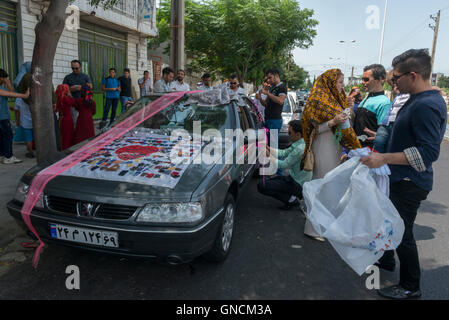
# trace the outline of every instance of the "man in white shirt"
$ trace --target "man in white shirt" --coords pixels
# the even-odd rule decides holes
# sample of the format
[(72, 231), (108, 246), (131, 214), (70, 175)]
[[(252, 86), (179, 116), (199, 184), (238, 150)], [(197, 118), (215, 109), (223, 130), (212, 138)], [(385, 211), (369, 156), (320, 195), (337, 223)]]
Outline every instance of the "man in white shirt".
[(152, 90), (150, 86), (151, 82), (149, 75), (149, 71), (144, 71), (144, 77), (139, 79), (138, 80), (138, 84), (140, 88), (141, 97), (144, 96), (146, 96), (150, 94)]
[(170, 85), (171, 90), (174, 91), (190, 91), (190, 88), (188, 84), (184, 82), (185, 75), (185, 71), (181, 69), (177, 71), (177, 80), (172, 82)]
[(154, 88), (154, 92), (157, 93), (163, 93), (172, 92), (171, 86), (170, 84), (172, 81), (174, 77), (174, 70), (169, 67), (167, 67), (162, 70), (162, 78), (155, 83)]
[(197, 89), (200, 90), (209, 91), (207, 90), (211, 90), (214, 88), (210, 85), (211, 81), (211, 77), (210, 74), (206, 73), (201, 77), (202, 83), (202, 85), (197, 86)]
[(242, 95), (246, 95), (246, 93), (244, 89), (239, 86), (239, 82), (237, 77), (234, 73), (230, 78), (229, 87), (230, 92), (235, 94)]

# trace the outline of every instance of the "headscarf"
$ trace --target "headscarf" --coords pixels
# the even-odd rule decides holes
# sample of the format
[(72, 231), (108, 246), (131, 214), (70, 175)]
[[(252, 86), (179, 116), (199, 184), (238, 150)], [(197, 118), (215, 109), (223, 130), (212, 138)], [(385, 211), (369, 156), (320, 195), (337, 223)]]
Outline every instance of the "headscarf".
[(55, 90), (57, 109), (59, 110), (62, 103), (63, 98), (67, 96), (70, 92), (70, 89), (68, 85), (66, 84), (60, 84), (62, 85), (58, 85), (56, 91)]
[[(307, 150), (309, 146), (311, 133), (315, 125), (321, 124), (331, 120), (338, 114), (342, 113), (348, 106), (345, 92), (340, 92), (337, 88), (337, 81), (342, 72), (338, 69), (330, 69), (317, 78), (303, 112), (302, 119), (303, 136), (306, 144), (305, 150)], [(362, 147), (352, 127), (341, 131), (341, 143), (349, 150), (360, 148)], [(305, 157), (305, 152), (303, 157)]]
[(92, 109), (93, 109), (93, 95), (91, 90), (89, 86), (85, 85), (83, 85), (81, 91), (81, 97), (85, 102), (86, 106), (87, 106)]

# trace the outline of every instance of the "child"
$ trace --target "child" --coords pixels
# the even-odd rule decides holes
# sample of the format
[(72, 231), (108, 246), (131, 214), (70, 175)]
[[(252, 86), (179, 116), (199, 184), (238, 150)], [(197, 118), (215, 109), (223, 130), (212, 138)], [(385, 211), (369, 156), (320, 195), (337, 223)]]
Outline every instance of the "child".
[(14, 139), (15, 142), (25, 142), (27, 147), (28, 152), (24, 155), (28, 158), (35, 158), (33, 151), (33, 143), (34, 137), (33, 128), (32, 117), (29, 105), (21, 98), (17, 98), (15, 102), (16, 119), (17, 129)]
[(77, 144), (85, 140), (95, 136), (94, 126), (94, 122), (92, 117), (96, 112), (96, 105), (93, 99), (91, 89), (87, 86), (83, 86), (81, 92), (81, 98), (76, 99), (76, 103), (75, 107), (79, 113), (76, 125), (73, 144)]
[[(8, 73), (4, 70), (0, 68), (0, 162), (4, 164), (13, 164), (22, 162), (23, 161), (13, 156), (12, 144), (13, 136), (10, 121), (10, 114), (8, 104), (8, 98), (21, 98), (25, 99), (29, 97), (30, 92), (29, 88), (24, 94), (16, 93), (14, 90), (10, 82)], [(6, 88), (1, 87), (5, 84)]]
[(75, 130), (74, 129), (72, 112), (71, 111), (71, 107), (75, 105), (75, 101), (71, 95), (70, 90), (68, 85), (64, 84), (58, 86), (55, 93), (57, 98), (56, 107), (59, 113), (59, 124), (61, 135), (61, 149), (63, 150), (68, 148), (73, 145), (74, 135)]
[(116, 72), (115, 68), (109, 68), (109, 76), (103, 80), (102, 86), (102, 90), (106, 92), (106, 101), (103, 114), (102, 121), (100, 124), (100, 129), (102, 129), (106, 124), (109, 112), (112, 106), (111, 116), (109, 124), (111, 126), (115, 119), (118, 102), (120, 97), (121, 87), (120, 81), (116, 77)]

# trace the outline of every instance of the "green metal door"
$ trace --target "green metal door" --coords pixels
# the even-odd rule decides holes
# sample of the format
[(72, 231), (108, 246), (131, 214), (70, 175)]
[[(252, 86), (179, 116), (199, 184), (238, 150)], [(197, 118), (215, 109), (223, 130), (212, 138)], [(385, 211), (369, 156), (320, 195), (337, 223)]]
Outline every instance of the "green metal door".
[(16, 4), (10, 1), (0, 0), (0, 68), (1, 68), (7, 71), (12, 82), (17, 74), (18, 69), (17, 46), (17, 38), (16, 34), (17, 28)]
[(126, 67), (127, 61), (127, 42), (126, 35), (95, 25), (86, 23), (82, 21), (80, 27), (78, 34), (79, 48), (79, 55), (83, 70), (82, 71), (90, 76), (94, 87), (94, 92), (101, 92), (101, 84), (103, 79), (108, 76), (108, 71), (111, 67), (116, 68), (118, 76), (122, 74), (123, 69)]

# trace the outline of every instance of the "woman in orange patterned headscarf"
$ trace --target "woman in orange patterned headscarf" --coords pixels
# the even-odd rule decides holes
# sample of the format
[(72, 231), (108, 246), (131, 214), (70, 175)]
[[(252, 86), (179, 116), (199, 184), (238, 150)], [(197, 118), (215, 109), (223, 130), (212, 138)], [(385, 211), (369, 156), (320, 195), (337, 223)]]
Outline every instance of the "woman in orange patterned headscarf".
[[(308, 150), (312, 130), (316, 128), (315, 137), (312, 144), (312, 150), (315, 158), (312, 179), (318, 179), (323, 178), (325, 174), (338, 166), (341, 162), (342, 144), (349, 150), (360, 148), (362, 147), (352, 127), (350, 126), (348, 117), (344, 110), (348, 108), (348, 104), (344, 89), (344, 77), (342, 73), (339, 69), (331, 69), (319, 76), (315, 83), (303, 113), (302, 118), (303, 135), (306, 145), (305, 150)], [(315, 231), (307, 219), (304, 232), (305, 234), (318, 240), (324, 241)], [(304, 152), (303, 160), (306, 158)]]

